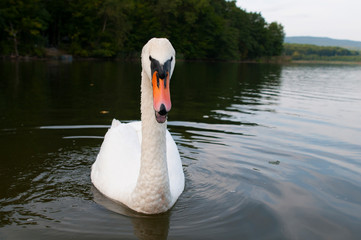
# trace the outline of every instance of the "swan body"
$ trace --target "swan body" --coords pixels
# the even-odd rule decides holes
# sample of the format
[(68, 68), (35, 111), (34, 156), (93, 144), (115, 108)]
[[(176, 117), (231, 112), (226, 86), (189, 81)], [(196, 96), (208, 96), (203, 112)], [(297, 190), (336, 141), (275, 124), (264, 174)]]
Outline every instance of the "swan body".
[(106, 134), (99, 153), (91, 171), (91, 180), (95, 187), (107, 197), (124, 204), (135, 211), (147, 214), (155, 214), (167, 211), (172, 207), (184, 189), (184, 175), (180, 156), (176, 145), (166, 126), (168, 113), (171, 107), (169, 87), (171, 77), (175, 64), (175, 52), (170, 42), (166, 39), (152, 38), (142, 49), (141, 114), (141, 121), (128, 123), (122, 123), (114, 119), (110, 128)]

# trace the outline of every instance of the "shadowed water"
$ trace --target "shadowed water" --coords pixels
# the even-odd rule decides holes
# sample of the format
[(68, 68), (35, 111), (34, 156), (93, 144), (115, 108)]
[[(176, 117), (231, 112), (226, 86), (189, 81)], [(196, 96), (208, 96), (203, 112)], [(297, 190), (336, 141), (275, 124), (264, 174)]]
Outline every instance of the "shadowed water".
[(99, 150), (103, 137), (113, 118), (126, 122), (140, 119), (140, 64), (134, 63), (93, 61), (95, 62), (0, 62), (0, 239), (241, 239), (357, 239), (361, 233), (361, 124), (361, 67), (349, 65), (280, 65), (221, 63), (194, 63), (178, 62), (171, 83), (172, 109), (169, 116), (168, 127), (179, 148), (186, 179), (185, 191), (171, 210), (164, 214), (149, 216), (138, 214), (102, 196), (92, 185), (90, 179), (90, 168)]

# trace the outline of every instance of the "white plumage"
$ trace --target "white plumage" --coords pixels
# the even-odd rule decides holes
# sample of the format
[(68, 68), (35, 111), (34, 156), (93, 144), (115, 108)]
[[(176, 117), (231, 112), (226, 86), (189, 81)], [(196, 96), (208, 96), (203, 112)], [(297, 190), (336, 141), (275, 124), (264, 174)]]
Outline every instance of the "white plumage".
[(163, 113), (158, 109), (154, 109), (153, 98), (153, 87), (152, 83), (153, 73), (162, 70), (156, 69), (151, 69), (151, 59), (156, 59), (159, 63), (160, 67), (163, 68), (163, 64), (167, 61), (171, 63), (171, 69), (169, 69), (169, 79), (173, 72), (175, 64), (175, 52), (170, 42), (166, 39), (159, 39), (153, 38), (143, 47), (142, 56), (141, 110), (141, 121), (124, 124), (114, 119), (111, 127), (106, 134), (98, 156), (92, 167), (91, 175), (91, 179), (95, 187), (106, 196), (114, 200), (122, 203), (136, 211), (148, 214), (154, 214), (164, 212), (172, 207), (184, 189), (184, 175), (181, 161), (177, 147), (172, 137), (166, 127), (166, 123), (159, 123), (156, 118), (156, 114)]

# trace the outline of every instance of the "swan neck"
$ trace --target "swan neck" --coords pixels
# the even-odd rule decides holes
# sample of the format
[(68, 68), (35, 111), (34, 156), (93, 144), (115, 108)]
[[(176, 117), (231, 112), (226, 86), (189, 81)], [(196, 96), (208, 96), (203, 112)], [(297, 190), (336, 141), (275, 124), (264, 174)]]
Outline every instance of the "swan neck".
[(143, 71), (142, 73), (141, 94), (141, 113), (142, 131), (141, 154), (141, 165), (136, 187), (132, 194), (133, 202), (140, 202), (136, 210), (147, 213), (158, 213), (166, 211), (170, 207), (171, 201), (166, 153), (166, 123), (158, 123), (155, 118), (155, 112), (153, 106), (153, 92), (151, 82)]

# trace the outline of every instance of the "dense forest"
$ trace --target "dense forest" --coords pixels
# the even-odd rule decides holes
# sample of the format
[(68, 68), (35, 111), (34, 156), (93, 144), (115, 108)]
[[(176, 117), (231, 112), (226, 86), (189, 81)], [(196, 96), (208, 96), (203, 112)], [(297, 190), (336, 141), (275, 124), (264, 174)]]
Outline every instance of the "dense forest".
[(319, 46), (308, 44), (298, 44), (284, 43), (284, 55), (289, 57), (293, 60), (320, 60), (351, 61), (361, 61), (361, 55), (359, 51), (351, 50), (344, 48), (339, 47), (323, 46)]
[(169, 38), (177, 51), (178, 57), (188, 59), (248, 60), (280, 55), (283, 48), (284, 31), (282, 25), (275, 22), (267, 23), (260, 13), (249, 13), (236, 6), (236, 1), (214, 0), (103, 0), (1, 0), (0, 5), (0, 55), (7, 56), (42, 56), (46, 53), (45, 49), (55, 48), (75, 56), (86, 57), (117, 57), (126, 58), (139, 57), (139, 53), (143, 45), (153, 36)]

